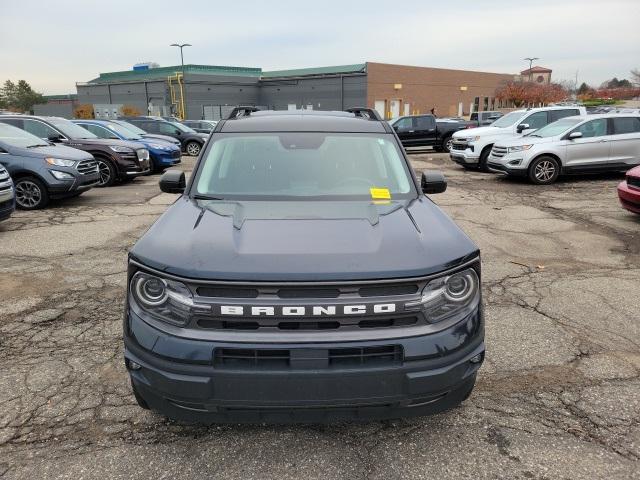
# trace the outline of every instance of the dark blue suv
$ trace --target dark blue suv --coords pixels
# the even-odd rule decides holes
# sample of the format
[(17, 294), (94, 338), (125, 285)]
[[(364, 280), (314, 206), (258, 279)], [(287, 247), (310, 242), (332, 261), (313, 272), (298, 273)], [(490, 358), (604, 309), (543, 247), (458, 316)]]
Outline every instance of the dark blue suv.
[(117, 123), (106, 120), (88, 119), (71, 120), (74, 123), (81, 126), (100, 138), (126, 140), (135, 141), (143, 144), (149, 151), (152, 172), (161, 172), (167, 168), (177, 164), (181, 162), (181, 151), (180, 147), (164, 140), (145, 138)]
[(162, 191), (181, 195), (135, 245), (129, 254), (128, 291), (124, 324), (125, 362), (139, 404), (178, 419), (208, 422), (282, 422), (388, 418), (432, 413), (456, 406), (470, 395), (484, 357), (484, 324), (480, 280), (480, 254), (478, 248), (426, 194), (444, 192), (447, 183), (440, 172), (425, 172), (418, 183), (396, 132), (371, 109), (353, 109), (347, 112), (292, 111), (263, 113), (252, 108), (234, 110), (230, 118), (218, 124), (202, 153), (187, 185), (183, 171), (168, 170), (159, 182)]

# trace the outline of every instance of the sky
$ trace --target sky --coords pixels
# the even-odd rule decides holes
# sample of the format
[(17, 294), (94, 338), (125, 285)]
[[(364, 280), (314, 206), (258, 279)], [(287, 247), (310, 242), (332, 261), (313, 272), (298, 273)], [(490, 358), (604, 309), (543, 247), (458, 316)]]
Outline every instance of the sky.
[(609, 78), (627, 78), (631, 69), (640, 68), (640, 0), (536, 0), (531, 2), (492, 0), (406, 0), (402, 1), (354, 0), (288, 1), (220, 0), (112, 0), (106, 1), (84, 0), (0, 0), (0, 81), (25, 79), (38, 91), (48, 94), (75, 93), (75, 82), (89, 81), (101, 72), (128, 70), (137, 62), (152, 61), (164, 66), (180, 64), (179, 50), (170, 43), (191, 43), (192, 47), (184, 48), (185, 63), (258, 67), (269, 70), (362, 63), (366, 61), (505, 73), (516, 73), (528, 67), (524, 57), (540, 57), (535, 63), (553, 69), (553, 80), (579, 80), (596, 86)]

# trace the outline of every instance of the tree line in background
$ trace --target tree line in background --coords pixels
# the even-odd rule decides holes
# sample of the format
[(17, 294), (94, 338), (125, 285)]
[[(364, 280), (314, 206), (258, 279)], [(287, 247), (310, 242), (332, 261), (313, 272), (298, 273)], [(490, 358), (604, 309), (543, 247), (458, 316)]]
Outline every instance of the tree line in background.
[(586, 104), (596, 105), (601, 104), (614, 104), (620, 101), (640, 97), (640, 69), (631, 70), (631, 80), (614, 78), (605, 82), (596, 88), (590, 86), (583, 82), (576, 90), (572, 82), (565, 81), (540, 84), (524, 80), (507, 82), (499, 87), (494, 95), (500, 100), (508, 102), (516, 107), (531, 105), (545, 105), (571, 99), (579, 100)]
[(20, 80), (16, 83), (10, 80), (6, 80), (0, 89), (0, 109), (6, 109), (12, 111), (23, 113), (32, 111), (33, 105), (41, 103), (45, 103), (46, 100), (42, 94), (34, 91), (30, 85), (24, 80)]

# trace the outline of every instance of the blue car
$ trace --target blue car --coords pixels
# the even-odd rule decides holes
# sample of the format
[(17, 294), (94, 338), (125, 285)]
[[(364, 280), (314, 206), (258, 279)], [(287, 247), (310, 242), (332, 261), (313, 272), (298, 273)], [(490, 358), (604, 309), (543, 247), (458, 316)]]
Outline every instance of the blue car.
[(165, 169), (181, 162), (181, 151), (180, 147), (166, 141), (158, 139), (144, 138), (136, 133), (117, 123), (108, 120), (86, 119), (80, 119), (71, 121), (101, 138), (128, 140), (143, 143), (148, 150), (150, 155), (152, 172), (161, 172)]

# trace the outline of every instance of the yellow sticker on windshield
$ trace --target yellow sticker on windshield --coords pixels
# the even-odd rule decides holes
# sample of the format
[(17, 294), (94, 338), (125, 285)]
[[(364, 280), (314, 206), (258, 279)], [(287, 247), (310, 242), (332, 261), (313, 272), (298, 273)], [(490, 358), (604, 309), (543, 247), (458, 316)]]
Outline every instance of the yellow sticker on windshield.
[(378, 188), (372, 187), (371, 189), (370, 187), (370, 192), (372, 199), (377, 200), (387, 200), (391, 199), (391, 195), (388, 188)]

